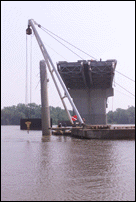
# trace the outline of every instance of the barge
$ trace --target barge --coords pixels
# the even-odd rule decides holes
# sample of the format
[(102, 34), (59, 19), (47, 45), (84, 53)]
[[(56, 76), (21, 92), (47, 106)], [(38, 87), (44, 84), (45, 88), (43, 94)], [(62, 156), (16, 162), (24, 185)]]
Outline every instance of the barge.
[(92, 126), (79, 127), (81, 126), (73, 127), (58, 127), (50, 128), (52, 132), (53, 135), (61, 135), (75, 137), (79, 138), (92, 139), (105, 139), (109, 140), (128, 139), (135, 139), (135, 126), (120, 126), (102, 125), (90, 125)]

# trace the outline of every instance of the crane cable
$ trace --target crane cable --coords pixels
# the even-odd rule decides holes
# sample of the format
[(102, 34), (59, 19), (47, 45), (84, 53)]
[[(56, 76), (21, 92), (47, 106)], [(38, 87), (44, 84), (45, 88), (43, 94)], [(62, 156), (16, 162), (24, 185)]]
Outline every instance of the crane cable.
[(55, 34), (47, 29), (43, 27), (39, 24), (35, 22), (38, 26), (40, 28), (45, 32), (52, 37), (61, 44), (69, 50), (80, 58), (80, 59), (84, 60), (84, 59), (73, 51), (61, 42), (51, 35), (52, 34), (64, 41), (75, 48), (86, 54), (95, 59), (95, 58), (86, 53), (80, 49), (68, 42)]
[(27, 107), (28, 101), (28, 64), (27, 59), (28, 61), (27, 52), (27, 44), (28, 46), (27, 39), (27, 34), (26, 36), (26, 83), (25, 96), (25, 104)]
[[(67, 48), (82, 59), (84, 59), (82, 58), (46, 31), (44, 30), (48, 34), (60, 43), (66, 47)], [(66, 42), (73, 46), (76, 48), (75, 46), (71, 44), (60, 37), (51, 32), (53, 34), (61, 39)], [(131, 93), (131, 92), (130, 92), (121, 86), (121, 85), (119, 85), (118, 83), (115, 84), (119, 85), (122, 88), (131, 94), (131, 95), (136, 96)], [(133, 80), (123, 74), (117, 71), (117, 70), (114, 70), (121, 74), (127, 78), (133, 81)], [(82, 50), (79, 49), (80, 51)], [(43, 30), (43, 28), (41, 28)], [(48, 31), (50, 32), (49, 30)], [(39, 27), (39, 26), (38, 27)], [(45, 29), (45, 28), (44, 29)], [(78, 49), (78, 48), (77, 48)], [(82, 52), (83, 52), (83, 51)], [(91, 56), (92, 57), (92, 56)], [(135, 82), (135, 81), (134, 81)]]
[[(84, 60), (81, 56), (77, 54), (65, 45), (54, 37), (46, 31), (44, 29), (44, 31), (57, 41), (69, 50), (76, 55), (81, 59)], [(43, 30), (42, 27), (41, 29)]]
[(32, 96), (32, 34), (31, 36), (30, 49), (30, 112), (29, 110), (30, 114), (30, 119), (31, 117), (31, 110)]
[(115, 69), (116, 72), (129, 79), (134, 82), (135, 82), (135, 81), (123, 74), (116, 70)]
[(32, 35), (31, 37), (30, 52), (30, 102), (28, 107), (28, 50), (27, 52), (28, 48), (27, 33), (26, 35), (26, 86), (25, 99), (26, 111), (27, 121), (25, 122), (27, 129), (27, 133), (29, 133), (31, 122), (30, 120), (31, 116), (31, 104), (32, 98), (31, 100), (32, 96)]
[[(38, 26), (40, 28), (45, 32), (48, 34), (60, 43), (72, 52), (82, 59), (83, 59), (83, 58), (70, 49), (58, 40), (54, 37), (50, 34), (52, 34), (65, 42), (77, 49), (89, 56), (97, 60), (97, 59), (85, 52), (73, 45), (60, 37), (47, 29), (37, 23), (36, 23)], [(135, 81), (128, 77), (116, 70), (115, 71), (127, 78), (133, 81), (134, 83)], [(115, 83), (132, 95), (135, 96), (135, 95), (130, 92), (117, 83)]]
[(69, 42), (55, 34), (47, 29), (40, 25), (37, 27), (39, 27), (44, 31), (49, 34), (48, 32), (49, 32), (60, 39), (72, 46), (78, 50), (82, 52), (90, 57), (91, 57), (96, 60), (98, 60), (84, 51), (75, 46)]
[(30, 97), (29, 110), (28, 107), (28, 45), (27, 34), (26, 36), (26, 86), (25, 99), (25, 103), (27, 110), (27, 118), (29, 119), (31, 116), (31, 109), (32, 95), (32, 37), (31, 35), (30, 50)]
[(116, 84), (129, 93), (134, 96), (135, 96), (135, 95), (131, 93), (131, 92), (127, 90), (119, 84), (116, 82), (114, 83)]
[(129, 96), (126, 94), (121, 92), (116, 89), (115, 88), (116, 92), (122, 93), (120, 94), (126, 95), (126, 96), (131, 98), (132, 99), (136, 99), (133, 97)]
[[(98, 60), (92, 56), (84, 51), (75, 46), (69, 42), (55, 34), (46, 28), (45, 28), (42, 26), (37, 24), (38, 26), (39, 27), (48, 34), (56, 40), (67, 48), (75, 54), (82, 59), (84, 59), (82, 57), (78, 55), (66, 46), (62, 43), (56, 39), (56, 38), (51, 35), (52, 34), (62, 40), (75, 48), (87, 55), (91, 57), (96, 60)], [(134, 82), (136, 82), (134, 80), (123, 74), (116, 70), (115, 69), (116, 72), (129, 79)], [(51, 34), (49, 34), (50, 32)]]

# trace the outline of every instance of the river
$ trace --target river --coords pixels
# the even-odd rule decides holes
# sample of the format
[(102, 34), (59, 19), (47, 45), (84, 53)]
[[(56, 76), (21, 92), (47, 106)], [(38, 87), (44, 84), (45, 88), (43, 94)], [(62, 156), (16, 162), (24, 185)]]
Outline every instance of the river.
[(28, 135), (27, 131), (20, 130), (20, 126), (1, 126), (1, 201), (135, 201), (135, 140), (99, 140), (91, 139), (93, 140), (82, 139), (60, 136), (53, 136), (42, 138), (42, 131), (30, 131)]

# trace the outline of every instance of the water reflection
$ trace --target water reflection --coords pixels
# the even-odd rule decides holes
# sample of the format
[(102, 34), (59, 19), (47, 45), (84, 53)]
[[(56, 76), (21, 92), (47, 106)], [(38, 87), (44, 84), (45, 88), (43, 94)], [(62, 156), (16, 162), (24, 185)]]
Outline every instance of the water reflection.
[(20, 132), (14, 128), (12, 132), (15, 136), (9, 138), (9, 133), (8, 129), (4, 131), (4, 137), (2, 134), (2, 200), (25, 201), (78, 201), (94, 201), (133, 200), (135, 199), (135, 184), (134, 180), (135, 174), (135, 155), (134, 157), (135, 148), (134, 141), (126, 141), (90, 140), (86, 140), (61, 136), (47, 136), (41, 137), (41, 132), (34, 132), (29, 134), (29, 136), (24, 133)]
[(41, 141), (44, 142), (50, 142), (51, 140), (51, 135), (47, 136), (42, 136)]
[[(116, 200), (121, 200), (126, 191), (127, 191), (124, 186), (123, 190), (120, 184), (120, 180), (125, 177), (124, 173), (119, 173), (117, 169), (120, 165), (120, 170), (122, 170), (122, 161), (118, 162), (117, 154), (114, 151), (116, 142), (108, 141), (87, 140), (73, 139), (66, 145), (61, 144), (63, 138), (62, 136), (57, 138), (57, 142), (59, 139), (59, 144), (50, 144), (41, 146), (41, 152), (40, 156), (42, 157), (38, 173), (42, 175), (40, 177), (39, 186), (45, 187), (48, 183), (48, 185), (45, 189), (49, 189), (49, 194), (52, 187), (54, 195), (52, 199), (53, 201), (58, 194), (59, 193), (63, 191), (59, 196), (58, 200), (64, 199), (71, 200), (87, 200), (95, 200), (112, 200), (116, 197)], [(122, 195), (118, 192), (119, 189), (122, 190)], [(44, 175), (47, 171), (48, 175)], [(46, 179), (46, 185), (44, 184)], [(84, 196), (84, 192), (86, 193)], [(97, 195), (96, 193), (100, 193)], [(117, 161), (119, 164), (118, 166)]]

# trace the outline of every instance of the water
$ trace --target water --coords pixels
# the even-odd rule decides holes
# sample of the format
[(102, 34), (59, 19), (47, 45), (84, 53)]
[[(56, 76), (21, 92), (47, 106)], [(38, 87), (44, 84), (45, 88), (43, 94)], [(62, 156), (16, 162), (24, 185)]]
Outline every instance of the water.
[(41, 131), (31, 131), (28, 135), (26, 131), (21, 131), (19, 126), (2, 126), (1, 129), (2, 138), (1, 143), (1, 200), (4, 201), (135, 201), (135, 140), (92, 140), (78, 139), (69, 137), (57, 136), (50, 136), (52, 137), (42, 139)]

